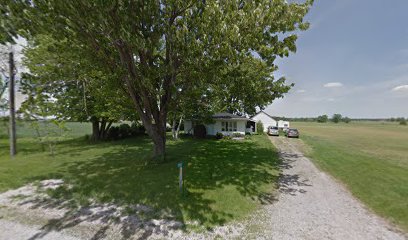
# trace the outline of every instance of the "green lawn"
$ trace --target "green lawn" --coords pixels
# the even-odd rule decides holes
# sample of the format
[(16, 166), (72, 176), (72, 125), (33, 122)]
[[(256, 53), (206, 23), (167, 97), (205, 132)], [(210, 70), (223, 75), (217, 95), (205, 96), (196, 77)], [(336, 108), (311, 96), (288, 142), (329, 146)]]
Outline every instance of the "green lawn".
[(402, 227), (403, 229), (408, 230), (408, 127), (395, 124), (362, 122), (364, 123), (337, 124), (329, 123), (325, 124), (313, 123), (292, 123), (292, 126), (300, 129), (301, 137), (312, 149), (307, 153), (313, 158), (320, 168), (324, 169), (343, 182), (351, 191), (354, 195), (360, 199), (376, 212)]
[[(152, 142), (145, 136), (113, 142), (89, 144), (82, 135), (89, 133), (90, 125), (70, 123), (66, 126), (72, 129), (66, 140), (58, 144), (56, 154), (53, 158), (48, 152), (42, 152), (26, 127), (20, 126), (17, 157), (11, 160), (8, 156), (7, 137), (0, 138), (0, 192), (15, 188), (36, 180), (55, 178), (62, 178), (74, 187), (70, 189), (61, 189), (52, 193), (53, 196), (68, 199), (80, 204), (86, 204), (90, 198), (101, 202), (114, 202), (120, 204), (145, 204), (159, 210), (166, 209), (183, 222), (196, 221), (206, 227), (223, 224), (229, 221), (242, 219), (264, 202), (272, 201), (279, 171), (278, 166), (278, 157), (276, 151), (266, 136), (255, 136), (243, 141), (207, 140), (197, 140), (185, 137), (178, 141), (169, 140), (167, 147), (167, 159), (164, 164), (146, 164), (152, 152)], [(185, 170), (185, 182), (188, 192), (183, 198), (178, 191), (178, 170), (175, 164), (182, 160), (187, 166)]]

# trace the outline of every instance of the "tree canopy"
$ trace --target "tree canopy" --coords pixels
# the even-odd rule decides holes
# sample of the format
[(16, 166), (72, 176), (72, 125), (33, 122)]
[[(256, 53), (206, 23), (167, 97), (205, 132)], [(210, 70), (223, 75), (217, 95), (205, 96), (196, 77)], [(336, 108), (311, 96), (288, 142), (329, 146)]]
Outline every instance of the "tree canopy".
[(1, 39), (6, 39), (19, 33), (29, 38), (44, 34), (58, 41), (65, 41), (77, 47), (98, 65), (105, 66), (106, 71), (116, 77), (105, 77), (103, 81), (123, 92), (132, 102), (134, 108), (154, 143), (154, 152), (156, 156), (163, 156), (165, 151), (165, 129), (169, 112), (176, 112), (176, 103), (188, 99), (197, 105), (203, 98), (208, 99), (207, 109), (225, 109), (232, 112), (253, 113), (257, 107), (262, 108), (288, 91), (291, 86), (286, 84), (284, 78), (275, 79), (273, 73), (278, 69), (274, 62), (277, 57), (285, 57), (296, 50), (297, 31), (307, 29), (308, 24), (302, 20), (312, 4), (311, 0), (301, 3), (289, 3), (285, 0), (237, 1), (182, 1), (178, 0), (162, 1), (91, 1), (75, 0), (69, 1), (47, 0), (2, 0), (6, 2), (2, 10), (1, 30), (8, 32)]
[(22, 111), (30, 115), (40, 115), (56, 117), (58, 119), (74, 121), (91, 121), (93, 125), (93, 139), (96, 140), (104, 138), (112, 122), (120, 120), (136, 120), (137, 115), (131, 106), (131, 101), (123, 95), (121, 91), (112, 85), (107, 79), (116, 77), (115, 75), (108, 71), (102, 66), (98, 65), (98, 61), (94, 61), (83, 49), (75, 45), (71, 44), (65, 39), (58, 41), (46, 35), (37, 35), (29, 44), (25, 51), (24, 64), (29, 69), (29, 73), (24, 74), (21, 83), (21, 92), (28, 96), (26, 101), (22, 104)]
[(342, 115), (340, 114), (333, 114), (332, 119), (331, 118), (332, 122), (336, 123), (339, 123), (342, 119)]
[(328, 116), (326, 115), (321, 115), (317, 117), (317, 122), (322, 123), (326, 123), (328, 120)]

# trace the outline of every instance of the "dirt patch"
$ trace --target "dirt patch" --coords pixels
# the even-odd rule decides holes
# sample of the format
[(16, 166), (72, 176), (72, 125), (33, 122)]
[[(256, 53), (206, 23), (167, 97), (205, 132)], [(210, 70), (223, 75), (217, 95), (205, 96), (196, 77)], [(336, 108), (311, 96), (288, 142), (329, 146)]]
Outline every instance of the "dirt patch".
[[(61, 239), (65, 240), (78, 239), (195, 239), (236, 238), (242, 233), (244, 226), (237, 223), (226, 226), (220, 226), (205, 232), (186, 232), (183, 223), (175, 220), (164, 211), (160, 213), (154, 213), (153, 209), (147, 206), (137, 204), (137, 205), (120, 206), (113, 204), (101, 204), (93, 203), (85, 207), (74, 207), (69, 202), (52, 198), (44, 192), (48, 189), (55, 189), (64, 185), (63, 181), (59, 179), (50, 179), (34, 184), (29, 184), (20, 188), (0, 194), (0, 239)], [(160, 218), (151, 218), (159, 214)]]

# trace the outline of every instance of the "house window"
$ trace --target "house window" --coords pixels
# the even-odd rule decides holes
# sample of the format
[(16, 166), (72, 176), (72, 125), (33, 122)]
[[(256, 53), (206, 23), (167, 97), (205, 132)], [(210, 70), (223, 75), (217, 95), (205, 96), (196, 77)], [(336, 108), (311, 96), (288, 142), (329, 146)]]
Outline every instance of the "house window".
[(237, 122), (222, 122), (222, 124), (221, 122), (222, 126), (221, 130), (223, 131), (230, 132), (237, 131)]

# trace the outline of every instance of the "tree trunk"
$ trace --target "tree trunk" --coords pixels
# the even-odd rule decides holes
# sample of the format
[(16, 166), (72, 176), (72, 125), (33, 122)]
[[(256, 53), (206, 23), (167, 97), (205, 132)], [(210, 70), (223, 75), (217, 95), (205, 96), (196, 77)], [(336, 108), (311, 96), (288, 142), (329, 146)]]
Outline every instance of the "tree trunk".
[(176, 130), (177, 132), (176, 125), (176, 119), (174, 118), (172, 122), (172, 135), (173, 139), (177, 139)]
[(14, 56), (12, 51), (10, 51), (9, 56), (9, 68), (10, 72), (9, 78), (10, 76), (9, 85), (9, 94), (10, 114), (9, 118), (10, 136), (10, 155), (11, 157), (15, 156), (17, 152), (16, 145), (16, 131), (15, 110), (15, 81), (14, 76), (15, 78), (14, 71), (15, 73), (14, 66)]
[(175, 138), (178, 139), (180, 129), (183, 119), (183, 117), (181, 116), (175, 133)]
[(106, 124), (106, 120), (102, 118), (100, 122), (99, 133), (99, 139), (97, 140), (101, 140), (104, 139), (105, 131)]
[[(153, 139), (154, 149), (153, 153), (155, 159), (163, 161), (165, 157), (166, 129), (166, 124), (168, 108), (171, 97), (171, 90), (174, 84), (176, 75), (175, 73), (176, 67), (172, 66), (172, 70), (168, 76), (166, 76), (162, 84), (161, 83), (164, 93), (160, 95), (160, 100), (158, 103), (157, 95), (151, 94), (148, 88), (143, 83), (143, 78), (138, 73), (136, 66), (134, 55), (125, 41), (120, 39), (114, 42), (118, 50), (123, 65), (128, 71), (128, 75), (123, 77), (127, 92), (135, 105), (138, 114), (148, 134)], [(140, 64), (146, 67), (149, 63), (149, 53), (144, 49), (140, 49), (138, 52)], [(166, 58), (167, 64), (174, 64), (170, 56), (174, 57), (166, 50)]]
[(101, 134), (101, 139), (105, 139), (104, 140), (108, 137), (108, 132), (113, 122), (111, 121), (109, 122), (108, 123), (108, 124), (103, 130)]
[(99, 123), (99, 121), (95, 118), (91, 118), (92, 124), (92, 134), (91, 139), (92, 141), (96, 141), (100, 140)]
[(113, 122), (111, 121), (108, 122), (104, 119), (100, 120), (99, 118), (95, 117), (91, 117), (92, 127), (92, 135), (91, 139), (92, 141), (96, 141), (105, 140), (107, 137), (107, 133), (109, 130)]
[(149, 134), (153, 141), (154, 145), (154, 159), (158, 161), (164, 161), (165, 159), (165, 151), (166, 135), (165, 127), (163, 132), (163, 128), (156, 126), (158, 125), (153, 125), (153, 131), (147, 131), (152, 133)]

